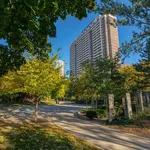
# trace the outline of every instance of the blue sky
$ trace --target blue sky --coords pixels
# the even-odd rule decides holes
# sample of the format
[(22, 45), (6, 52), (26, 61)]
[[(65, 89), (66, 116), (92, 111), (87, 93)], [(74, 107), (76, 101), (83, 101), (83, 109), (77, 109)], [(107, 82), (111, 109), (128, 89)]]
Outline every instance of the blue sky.
[[(56, 24), (57, 30), (57, 37), (53, 39), (50, 39), (50, 41), (53, 45), (53, 47), (54, 51), (55, 51), (60, 48), (61, 48), (60, 52), (59, 52), (61, 61), (62, 60), (66, 60), (64, 61), (68, 64), (66, 64), (66, 71), (68, 71), (70, 67), (70, 52), (69, 47), (70, 49), (70, 44), (79, 36), (82, 31), (94, 18), (98, 17), (98, 14), (92, 13), (93, 14), (89, 14), (88, 17), (83, 19), (84, 20), (79, 20), (74, 17), (70, 16), (68, 16), (66, 20), (58, 20)], [(120, 46), (122, 42), (130, 40), (132, 37), (132, 31), (136, 28), (127, 26), (121, 27), (121, 26), (118, 28), (119, 32), (119, 40)], [(134, 54), (135, 55), (131, 55), (131, 57), (126, 59), (124, 63), (129, 64), (135, 63), (138, 62), (139, 56)]]

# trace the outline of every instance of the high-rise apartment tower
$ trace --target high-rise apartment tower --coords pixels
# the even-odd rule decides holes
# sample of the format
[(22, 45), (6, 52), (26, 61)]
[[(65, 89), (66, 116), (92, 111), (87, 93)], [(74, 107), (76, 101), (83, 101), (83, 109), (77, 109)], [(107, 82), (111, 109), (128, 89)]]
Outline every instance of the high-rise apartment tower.
[(77, 39), (71, 44), (70, 49), (70, 65), (71, 75), (77, 75), (81, 72), (82, 68), (82, 64), (85, 62), (91, 62), (99, 58), (100, 57), (106, 57), (113, 58), (118, 51), (119, 47), (118, 32), (118, 28), (111, 24), (116, 20), (116, 19), (117, 18), (111, 15), (102, 15), (95, 19), (85, 28)]
[(56, 63), (56, 68), (57, 66), (60, 70), (59, 69), (60, 73), (59, 71), (60, 75), (61, 76), (65, 76), (65, 62), (61, 60), (57, 60)]

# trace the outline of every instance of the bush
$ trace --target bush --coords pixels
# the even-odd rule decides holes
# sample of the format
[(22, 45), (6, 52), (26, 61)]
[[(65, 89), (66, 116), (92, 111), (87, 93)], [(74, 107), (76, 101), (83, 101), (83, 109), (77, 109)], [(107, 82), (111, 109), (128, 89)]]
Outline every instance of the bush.
[(150, 109), (149, 108), (145, 108), (144, 112), (139, 112), (133, 115), (132, 118), (134, 120), (135, 124), (142, 126), (143, 126), (143, 120), (145, 119), (149, 119), (150, 117)]
[(103, 105), (99, 105), (98, 108), (99, 109), (106, 109), (106, 107), (103, 103)]
[(144, 112), (139, 112), (133, 115), (131, 119), (128, 119), (123, 116), (115, 116), (115, 117), (111, 123), (111, 124), (120, 125), (126, 125), (135, 124), (139, 126), (140, 127), (144, 127), (144, 123), (142, 122), (146, 119), (149, 119), (150, 117), (150, 109), (149, 108), (145, 108)]
[(121, 104), (117, 102), (115, 104), (115, 117), (120, 117), (124, 115), (124, 106)]
[(97, 113), (97, 117), (99, 118), (103, 118), (107, 117), (107, 113), (106, 109), (99, 109), (95, 112)]
[(88, 110), (90, 111), (86, 111), (86, 116), (91, 119), (96, 118), (97, 118), (97, 114), (96, 111), (92, 110)]
[(130, 120), (126, 118), (123, 116), (119, 117), (115, 117), (112, 121), (111, 123), (107, 122), (108, 124), (117, 125), (129, 125), (134, 123), (132, 119)]

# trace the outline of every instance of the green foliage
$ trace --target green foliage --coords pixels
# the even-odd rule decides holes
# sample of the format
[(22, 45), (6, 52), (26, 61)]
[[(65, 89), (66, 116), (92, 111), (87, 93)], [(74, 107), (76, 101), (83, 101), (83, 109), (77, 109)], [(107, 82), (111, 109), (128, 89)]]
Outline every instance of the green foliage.
[(132, 116), (132, 118), (135, 123), (136, 124), (140, 126), (144, 125), (143, 124), (144, 119), (148, 119), (149, 118), (150, 120), (150, 108), (145, 108), (144, 112), (138, 112)]
[(0, 0), (0, 39), (6, 40), (6, 46), (0, 46), (0, 52), (3, 56), (2, 62), (2, 64), (6, 63), (4, 66), (0, 65), (0, 70), (4, 71), (0, 74), (6, 74), (9, 69), (10, 61), (11, 59), (13, 62), (13, 68), (21, 65), (24, 58), (24, 52), (26, 51), (31, 53), (41, 60), (48, 58), (49, 54), (51, 51), (51, 45), (48, 41), (48, 37), (56, 37), (56, 28), (55, 23), (59, 18), (65, 20), (67, 15), (71, 15), (79, 19), (87, 17), (87, 12), (93, 10), (95, 4), (94, 0), (85, 0), (81, 2), (81, 0), (77, 0), (73, 2), (70, 0), (66, 0), (62, 1), (58, 0), (20, 0), (15, 0), (11, 1), (7, 0)]
[(86, 114), (87, 117), (91, 119), (98, 118), (103, 118), (107, 117), (107, 110), (105, 109), (98, 109), (96, 110), (90, 109), (86, 110), (82, 110), (82, 112)]
[(98, 119), (99, 118), (103, 118), (107, 117), (107, 110), (105, 109), (97, 109), (96, 111)]
[(143, 89), (144, 87), (145, 89), (145, 83), (144, 85), (145, 77), (143, 72), (140, 72), (136, 71), (135, 67), (133, 66), (124, 66), (120, 68), (119, 69), (120, 73), (122, 73), (123, 74), (125, 78), (125, 82), (122, 84), (125, 91), (128, 92), (136, 92)]
[[(117, 25), (134, 26), (138, 28), (139, 29), (137, 33), (137, 31), (133, 31), (133, 36), (131, 40), (131, 41), (123, 43), (120, 49), (123, 55), (124, 54), (125, 56), (129, 56), (131, 52), (142, 52), (148, 42), (147, 38), (149, 38), (150, 34), (150, 30), (149, 26), (150, 22), (150, 13), (149, 8), (150, 10), (150, 4), (149, 0), (129, 0), (125, 2), (121, 1), (111, 0), (101, 0), (100, 4), (98, 5), (97, 10), (100, 14), (109, 14), (116, 15), (118, 16), (117, 21)], [(115, 20), (114, 23), (115, 24), (116, 24)]]
[[(41, 98), (54, 95), (58, 97), (64, 97), (65, 93), (66, 79), (61, 77), (60, 77), (58, 68), (56, 68), (55, 64), (54, 64), (56, 60), (56, 56), (52, 57), (54, 58), (50, 58), (46, 60), (43, 62), (39, 60), (35, 59), (29, 60), (25, 64), (20, 67), (20, 70), (14, 71), (9, 72), (8, 74), (0, 78), (0, 95), (10, 95), (18, 93), (25, 93), (33, 97), (34, 98)], [(58, 93), (57, 95), (53, 93)]]
[(144, 127), (144, 122), (143, 124), (144, 120), (149, 119), (150, 119), (150, 109), (149, 108), (145, 108), (144, 112), (139, 112), (135, 114), (133, 114), (132, 118), (130, 120), (122, 116), (118, 117), (114, 117), (116, 118), (111, 122), (111, 124), (118, 125), (129, 125), (134, 124), (139, 126), (137, 127)]
[(143, 79), (142, 83), (144, 91), (150, 91), (150, 62), (148, 61), (144, 61), (146, 62), (141, 62), (137, 64), (134, 65), (135, 68), (137, 72), (142, 73), (144, 77), (144, 81)]
[(146, 62), (150, 62), (150, 37), (147, 41), (146, 46), (145, 48), (141, 50), (140, 55), (141, 57), (141, 61)]
[(86, 116), (91, 119), (97, 118), (97, 114), (95, 110), (89, 110), (87, 111), (86, 112)]
[(64, 98), (68, 89), (69, 84), (69, 80), (64, 77), (61, 77), (59, 81), (55, 87), (55, 89), (53, 91), (51, 96), (53, 97), (51, 98)]
[(1, 83), (0, 90), (1, 88), (1, 94), (12, 94), (21, 92), (22, 93), (26, 93), (30, 95), (41, 97), (50, 95), (55, 88), (55, 86), (59, 80), (59, 74), (56, 68), (53, 64), (55, 58), (51, 58), (53, 59), (46, 60), (45, 62), (42, 62), (38, 60), (27, 61), (24, 65), (19, 68), (21, 69), (13, 72), (10, 72), (5, 76), (1, 78), (2, 82)]
[(119, 117), (123, 115), (124, 113), (124, 109), (123, 105), (118, 103), (117, 101), (115, 104), (115, 117)]
[(93, 81), (95, 82), (98, 92), (99, 93), (101, 97), (106, 97), (107, 94), (114, 93), (114, 94), (122, 89), (122, 84), (124, 81), (124, 77), (118, 70), (119, 61), (119, 57), (116, 55), (117, 56), (113, 59), (105, 58), (101, 58), (97, 60), (94, 64), (93, 75), (92, 73)]
[(51, 99), (51, 96), (45, 96), (47, 97), (43, 97), (40, 102), (40, 105), (55, 105), (56, 103), (57, 102), (53, 99)]
[(111, 123), (106, 122), (109, 124), (116, 125), (130, 125), (134, 123), (133, 120), (130, 120), (124, 117), (117, 117), (114, 119), (113, 120)]
[(6, 47), (8, 46), (4, 46), (0, 44), (0, 71), (1, 69), (0, 74), (0, 78), (3, 74), (4, 76), (8, 71), (9, 70), (14, 70), (19, 69), (20, 66), (25, 63), (25, 59), (23, 55), (21, 54), (23, 53), (18, 53), (18, 50), (10, 49)]
[(113, 59), (104, 58), (100, 58), (96, 61), (90, 64), (88, 63), (84, 64), (83, 69), (81, 73), (78, 77), (71, 77), (70, 86), (70, 93), (78, 99), (83, 100), (93, 100), (106, 98), (106, 95), (109, 93), (113, 93), (117, 94), (118, 93), (122, 90), (122, 85), (124, 81), (124, 76), (119, 72), (117, 68), (118, 64), (118, 59), (117, 57)]

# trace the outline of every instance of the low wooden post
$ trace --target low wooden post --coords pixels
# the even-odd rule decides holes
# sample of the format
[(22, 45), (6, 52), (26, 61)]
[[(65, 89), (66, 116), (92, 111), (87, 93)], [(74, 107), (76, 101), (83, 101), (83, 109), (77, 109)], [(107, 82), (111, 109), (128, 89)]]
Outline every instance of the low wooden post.
[(138, 93), (138, 97), (140, 109), (141, 112), (145, 111), (144, 110), (143, 101), (142, 92), (140, 92)]
[(122, 97), (122, 103), (124, 111), (124, 116), (128, 118), (127, 110), (126, 101), (125, 97)]
[(114, 114), (115, 116), (114, 109), (114, 94), (108, 94), (108, 116), (109, 124), (114, 118)]
[(129, 120), (132, 116), (132, 112), (131, 99), (130, 93), (126, 93), (126, 99), (125, 97), (126, 102), (126, 106), (127, 110), (126, 108), (127, 113), (126, 111), (127, 115), (126, 113), (127, 116), (126, 116)]
[(40, 100), (36, 99), (35, 112), (34, 121), (37, 122), (38, 116), (38, 109), (39, 101)]
[(145, 95), (147, 107), (149, 107), (150, 103), (149, 93), (145, 93)]

